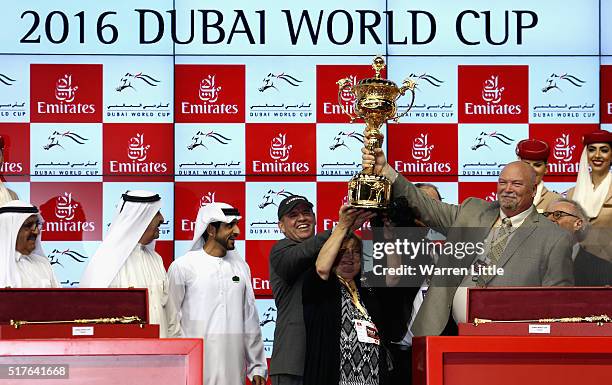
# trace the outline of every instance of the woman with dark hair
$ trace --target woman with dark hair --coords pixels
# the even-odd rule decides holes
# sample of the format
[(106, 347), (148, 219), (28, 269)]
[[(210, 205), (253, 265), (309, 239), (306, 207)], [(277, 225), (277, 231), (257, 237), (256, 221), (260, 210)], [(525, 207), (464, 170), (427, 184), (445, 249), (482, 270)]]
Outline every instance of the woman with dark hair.
[(584, 147), (580, 163), (576, 186), (568, 191), (567, 197), (576, 201), (582, 206), (590, 220), (592, 228), (585, 240), (581, 243), (585, 250), (601, 258), (612, 261), (612, 177), (610, 173), (610, 167), (612, 160), (612, 133), (604, 130), (599, 130), (583, 136)]
[(323, 246), (318, 255), (315, 267), (306, 274), (303, 285), (303, 299), (307, 346), (303, 381), (304, 385), (375, 385), (384, 384), (387, 373), (387, 354), (381, 342), (384, 338), (377, 326), (381, 313), (380, 305), (373, 291), (360, 286), (360, 280), (362, 241), (349, 230), (358, 210), (345, 206), (340, 209), (340, 218), (336, 230)]

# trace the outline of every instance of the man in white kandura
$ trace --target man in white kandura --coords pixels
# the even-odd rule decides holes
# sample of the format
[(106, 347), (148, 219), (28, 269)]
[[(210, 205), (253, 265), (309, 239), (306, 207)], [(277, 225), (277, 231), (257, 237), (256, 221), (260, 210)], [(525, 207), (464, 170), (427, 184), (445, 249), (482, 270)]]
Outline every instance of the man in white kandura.
[(43, 220), (37, 208), (31, 204), (17, 200), (12, 200), (0, 206), (0, 287), (29, 288), (43, 288), (60, 287), (51, 266), (42, 248), (39, 236)]
[(244, 385), (247, 375), (254, 385), (264, 385), (267, 374), (267, 365), (252, 285), (249, 266), (235, 249), (235, 239), (240, 233), (237, 222), (241, 217), (238, 210), (227, 204), (216, 202), (201, 207), (197, 216), (193, 240), (189, 252), (172, 263), (169, 270), (169, 297), (166, 309), (168, 315), (169, 337), (203, 338), (205, 355), (204, 364), (204, 385)]
[(117, 211), (106, 236), (103, 242), (90, 260), (80, 281), (80, 287), (107, 288), (126, 288), (131, 287), (148, 289), (149, 303), (149, 323), (160, 325), (160, 337), (166, 337), (167, 327), (165, 312), (163, 307), (167, 298), (167, 291), (168, 285), (166, 273), (161, 256), (155, 252), (155, 241), (159, 236), (159, 227), (164, 220), (160, 211), (161, 207), (161, 199), (159, 195), (148, 191), (135, 190), (124, 193), (118, 205)]

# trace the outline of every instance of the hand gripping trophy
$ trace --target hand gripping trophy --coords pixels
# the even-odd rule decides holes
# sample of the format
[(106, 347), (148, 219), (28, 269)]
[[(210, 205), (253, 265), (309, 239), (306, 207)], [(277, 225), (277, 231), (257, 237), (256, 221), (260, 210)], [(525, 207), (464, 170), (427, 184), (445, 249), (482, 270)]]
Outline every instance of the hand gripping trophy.
[[(375, 71), (375, 77), (359, 80), (355, 86), (349, 78), (342, 79), (337, 82), (339, 88), (338, 99), (343, 111), (351, 118), (351, 123), (358, 119), (362, 119), (366, 123), (365, 138), (365, 147), (371, 151), (382, 146), (383, 136), (380, 130), (382, 124), (389, 120), (398, 121), (401, 117), (406, 115), (413, 106), (415, 95), (414, 91), (416, 84), (413, 80), (405, 79), (400, 89), (393, 81), (382, 79), (380, 74), (386, 65), (382, 56), (377, 56), (373, 61), (372, 67)], [(389, 205), (391, 196), (391, 183), (385, 176), (373, 174), (373, 167), (367, 167), (351, 179), (348, 186), (349, 205), (353, 207), (384, 209)], [(396, 101), (407, 92), (411, 92), (411, 100), (406, 111), (397, 115)], [(354, 99), (353, 105), (354, 114), (346, 110), (341, 100), (341, 95), (351, 95)]]

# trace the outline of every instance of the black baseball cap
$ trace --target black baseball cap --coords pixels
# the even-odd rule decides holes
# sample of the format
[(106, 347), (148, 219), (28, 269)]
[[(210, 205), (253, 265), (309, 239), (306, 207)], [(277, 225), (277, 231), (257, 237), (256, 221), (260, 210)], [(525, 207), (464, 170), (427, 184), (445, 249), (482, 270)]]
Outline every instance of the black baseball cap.
[(297, 195), (293, 195), (287, 197), (281, 201), (278, 207), (278, 219), (280, 220), (284, 215), (288, 213), (299, 204), (305, 204), (311, 209), (313, 208), (313, 204), (307, 200), (304, 196)]

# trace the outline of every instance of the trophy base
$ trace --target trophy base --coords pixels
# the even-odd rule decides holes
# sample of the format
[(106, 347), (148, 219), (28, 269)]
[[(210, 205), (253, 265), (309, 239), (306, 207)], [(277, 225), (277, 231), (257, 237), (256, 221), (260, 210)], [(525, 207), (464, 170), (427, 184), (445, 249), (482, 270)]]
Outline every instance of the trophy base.
[(361, 172), (357, 174), (350, 180), (348, 190), (349, 205), (356, 208), (375, 209), (387, 209), (391, 200), (391, 182), (385, 177), (381, 175), (372, 175)]

